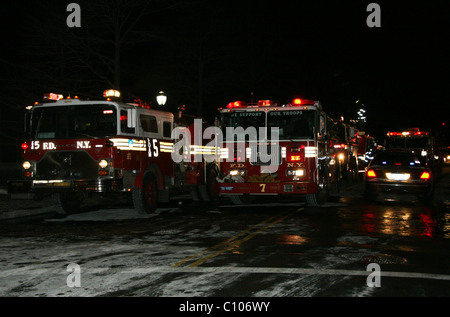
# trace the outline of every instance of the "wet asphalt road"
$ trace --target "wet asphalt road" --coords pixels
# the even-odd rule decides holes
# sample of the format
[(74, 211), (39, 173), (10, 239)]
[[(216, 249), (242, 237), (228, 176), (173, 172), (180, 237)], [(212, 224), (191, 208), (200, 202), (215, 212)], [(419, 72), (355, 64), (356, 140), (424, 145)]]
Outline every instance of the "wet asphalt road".
[[(20, 222), (0, 222), (0, 296), (141, 296), (164, 297), (293, 297), (316, 296), (450, 296), (450, 290), (450, 183), (448, 167), (436, 191), (434, 203), (429, 206), (409, 196), (392, 197), (370, 204), (362, 196), (361, 184), (351, 184), (330, 200), (324, 208), (307, 208), (303, 201), (272, 198), (260, 200), (251, 205), (235, 207), (226, 199), (214, 204), (196, 203), (189, 200), (177, 200), (159, 209), (155, 215), (139, 216), (127, 205), (103, 205), (94, 210), (64, 218), (52, 216)], [(71, 262), (80, 266), (80, 287), (69, 287), (68, 282), (71, 272), (66, 269)], [(376, 263), (381, 271), (380, 276), (366, 270), (371, 263)], [(376, 287), (369, 287), (367, 281), (377, 282)]]

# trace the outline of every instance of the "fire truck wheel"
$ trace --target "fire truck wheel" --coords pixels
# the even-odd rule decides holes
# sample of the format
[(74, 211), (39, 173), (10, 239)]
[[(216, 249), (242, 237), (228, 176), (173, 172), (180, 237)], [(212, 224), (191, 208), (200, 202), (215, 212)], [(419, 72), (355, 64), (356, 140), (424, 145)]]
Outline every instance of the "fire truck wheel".
[(231, 197), (230, 195), (231, 201), (232, 201), (234, 205), (239, 205), (250, 204), (254, 201), (254, 197), (253, 197), (249, 195), (232, 195)]
[(157, 186), (156, 179), (152, 174), (147, 174), (144, 178), (142, 188), (135, 188), (133, 191), (133, 203), (135, 208), (139, 213), (144, 214), (154, 213), (157, 207), (158, 199), (158, 190)]
[(67, 215), (76, 213), (80, 211), (81, 210), (82, 200), (77, 194), (71, 193), (55, 193), (57, 194), (53, 194), (53, 199), (55, 202), (56, 209), (56, 213), (60, 215)]
[(200, 185), (199, 188), (199, 192), (200, 196), (203, 201), (217, 201), (219, 198), (219, 196), (217, 188), (217, 173), (214, 169), (210, 169), (208, 173), (207, 179), (205, 185)]
[(312, 194), (307, 194), (306, 197), (307, 202), (308, 206), (313, 207), (321, 207), (326, 201), (326, 193), (324, 192), (318, 192), (320, 193)]
[(320, 207), (325, 204), (328, 198), (329, 194), (329, 190), (327, 181), (325, 179), (321, 179), (321, 184), (319, 184), (317, 192), (314, 194), (307, 194), (306, 197), (307, 202), (308, 206), (313, 207)]

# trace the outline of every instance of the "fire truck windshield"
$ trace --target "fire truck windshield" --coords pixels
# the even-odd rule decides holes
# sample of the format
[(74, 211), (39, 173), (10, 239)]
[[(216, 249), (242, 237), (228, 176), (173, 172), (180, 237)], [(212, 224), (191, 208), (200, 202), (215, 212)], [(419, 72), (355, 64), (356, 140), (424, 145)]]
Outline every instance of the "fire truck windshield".
[(316, 111), (292, 110), (278, 110), (274, 111), (242, 112), (227, 113), (222, 115), (222, 128), (224, 132), (227, 127), (235, 128), (240, 127), (246, 129), (253, 126), (259, 134), (259, 127), (267, 127), (269, 136), (270, 136), (271, 128), (278, 128), (280, 140), (304, 138), (313, 138), (313, 131), (316, 115)]
[(32, 118), (31, 137), (35, 139), (58, 139), (81, 138), (96, 138), (109, 137), (117, 135), (117, 109), (112, 105), (100, 105), (85, 104), (79, 105), (36, 108), (33, 112)]
[[(222, 128), (225, 134), (226, 132), (226, 128), (236, 128), (241, 127), (245, 129), (252, 127), (254, 127), (259, 134), (259, 127), (265, 127), (265, 116), (264, 112), (234, 112), (232, 113), (222, 114)], [(232, 136), (226, 135), (228, 141)]]
[(267, 117), (267, 126), (270, 128), (275, 127), (279, 127), (279, 136), (280, 140), (304, 138), (313, 138), (313, 129), (315, 121), (316, 115), (315, 117), (316, 111), (288, 110), (285, 111), (272, 111), (268, 112)]

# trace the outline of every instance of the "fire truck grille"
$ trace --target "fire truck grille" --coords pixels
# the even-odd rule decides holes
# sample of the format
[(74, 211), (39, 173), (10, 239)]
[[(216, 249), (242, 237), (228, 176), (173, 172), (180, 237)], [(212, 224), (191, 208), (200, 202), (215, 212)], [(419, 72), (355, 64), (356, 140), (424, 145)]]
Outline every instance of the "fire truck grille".
[(262, 166), (267, 166), (271, 165), (274, 166), (281, 165), (282, 160), (281, 153), (281, 149), (279, 145), (260, 145), (256, 146), (251, 146), (251, 152), (250, 161), (251, 165)]
[(86, 151), (55, 151), (53, 152), (47, 152), (44, 156), (41, 161), (37, 163), (36, 170), (36, 179), (88, 179), (97, 178), (98, 174), (98, 164)]

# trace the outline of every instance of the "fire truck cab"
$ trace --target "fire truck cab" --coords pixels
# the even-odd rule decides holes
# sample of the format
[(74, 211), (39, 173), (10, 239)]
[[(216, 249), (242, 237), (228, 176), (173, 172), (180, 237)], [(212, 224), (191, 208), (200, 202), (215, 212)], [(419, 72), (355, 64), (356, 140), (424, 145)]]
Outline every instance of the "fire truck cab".
[(131, 192), (134, 206), (141, 213), (152, 213), (159, 202), (168, 201), (170, 191), (177, 189), (195, 191), (203, 180), (201, 173), (203, 169), (202, 163), (175, 164), (171, 158), (174, 142), (171, 135), (174, 124), (174, 114), (167, 112), (159, 111), (134, 103), (125, 103), (115, 98), (121, 97), (119, 91), (111, 95), (105, 92), (106, 100), (93, 101), (74, 98), (65, 99), (60, 95), (48, 94), (45, 102), (31, 106), (30, 139), (22, 144), (23, 154), (22, 170), (23, 179), (9, 182), (9, 191), (12, 197), (18, 193), (30, 193), (38, 195), (52, 194), (57, 203), (59, 213), (65, 214), (79, 211), (83, 201), (88, 195), (125, 192)]
[[(242, 204), (251, 202), (256, 195), (297, 195), (305, 197), (310, 206), (321, 206), (325, 201), (334, 180), (334, 165), (335, 159), (333, 149), (330, 145), (330, 137), (331, 120), (322, 109), (320, 102), (311, 100), (297, 99), (283, 105), (276, 101), (268, 100), (262, 100), (255, 104), (249, 104), (239, 101), (230, 103), (225, 109), (219, 109), (220, 115), (220, 126), (224, 136), (224, 145), (221, 151), (221, 161), (220, 165), (221, 177), (218, 178), (220, 195), (230, 197), (234, 204)], [(252, 140), (250, 136), (255, 130), (257, 134)]]

